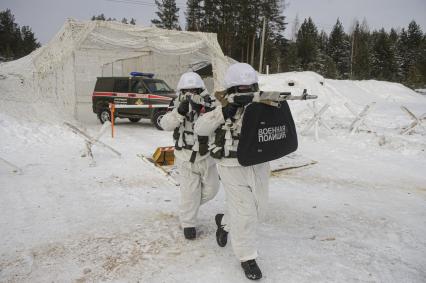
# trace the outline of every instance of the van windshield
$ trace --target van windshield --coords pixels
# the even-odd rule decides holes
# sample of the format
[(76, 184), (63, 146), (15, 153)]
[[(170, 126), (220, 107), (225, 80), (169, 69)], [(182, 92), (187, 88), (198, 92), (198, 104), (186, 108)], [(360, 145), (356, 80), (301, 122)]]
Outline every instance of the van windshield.
[(143, 80), (150, 91), (150, 92), (155, 93), (169, 92), (173, 92), (173, 91), (164, 81), (160, 80)]

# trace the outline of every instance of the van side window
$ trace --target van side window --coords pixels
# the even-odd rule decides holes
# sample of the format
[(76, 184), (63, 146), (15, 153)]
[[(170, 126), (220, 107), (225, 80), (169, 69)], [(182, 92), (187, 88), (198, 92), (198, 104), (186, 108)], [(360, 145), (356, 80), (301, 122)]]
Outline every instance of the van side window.
[(139, 80), (137, 80), (132, 82), (132, 86), (131, 91), (134, 93), (139, 93), (143, 94), (148, 93), (148, 91), (143, 82)]
[(98, 79), (95, 86), (95, 91), (102, 92), (111, 92), (113, 88), (114, 82), (114, 80), (109, 78), (98, 78)]
[(119, 92), (126, 93), (130, 90), (128, 88), (129, 84), (129, 80), (127, 79), (125, 80), (116, 80), (114, 86), (114, 92)]

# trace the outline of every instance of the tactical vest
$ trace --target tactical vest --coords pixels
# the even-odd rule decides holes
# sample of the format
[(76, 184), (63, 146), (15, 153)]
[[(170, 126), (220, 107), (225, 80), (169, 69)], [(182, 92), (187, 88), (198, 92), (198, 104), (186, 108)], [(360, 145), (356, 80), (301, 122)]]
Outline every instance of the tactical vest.
[(244, 111), (245, 108), (241, 107), (237, 112), (233, 119), (227, 119), (224, 124), (220, 125), (215, 132), (215, 138), (214, 143), (210, 151), (211, 156), (216, 159), (227, 158), (237, 158), (237, 151), (241, 130)]
[(209, 140), (207, 136), (195, 136), (194, 131), (194, 125), (199, 116), (198, 112), (192, 111), (185, 116), (183, 122), (179, 126), (174, 129), (173, 136), (174, 141), (176, 150), (181, 150), (183, 149), (192, 150), (190, 161), (191, 163), (195, 162), (197, 152), (202, 156), (208, 153), (208, 144)]

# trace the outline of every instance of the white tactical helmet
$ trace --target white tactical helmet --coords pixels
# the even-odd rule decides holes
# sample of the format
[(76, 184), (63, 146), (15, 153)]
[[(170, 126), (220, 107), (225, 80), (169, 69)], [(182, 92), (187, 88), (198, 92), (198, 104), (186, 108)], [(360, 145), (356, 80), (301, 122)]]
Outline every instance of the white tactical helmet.
[(246, 85), (246, 86), (256, 84), (258, 83), (258, 77), (256, 72), (253, 67), (248, 64), (244, 63), (237, 63), (230, 66), (227, 70), (225, 74), (224, 81), (224, 86), (226, 90), (232, 87)]
[(183, 74), (182, 75), (177, 86), (177, 90), (179, 91), (183, 89), (202, 89), (204, 90), (206, 88), (204, 83), (200, 76), (197, 73), (193, 72), (188, 72)]

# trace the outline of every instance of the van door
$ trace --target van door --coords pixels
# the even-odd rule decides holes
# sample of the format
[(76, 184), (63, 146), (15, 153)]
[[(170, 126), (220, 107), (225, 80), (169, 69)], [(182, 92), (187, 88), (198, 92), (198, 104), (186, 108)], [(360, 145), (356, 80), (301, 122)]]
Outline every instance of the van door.
[[(147, 99), (149, 91), (148, 90), (142, 79), (137, 78), (133, 78), (131, 81), (131, 89), (129, 94), (128, 103), (128, 104), (133, 105), (143, 105), (147, 104)], [(149, 115), (150, 109), (146, 108), (135, 108), (128, 112), (136, 115), (140, 115), (144, 117), (148, 117)]]
[[(114, 87), (113, 92), (114, 90), (114, 103), (117, 104), (122, 104), (126, 105), (129, 104), (128, 98), (129, 88), (129, 79), (124, 78), (122, 79), (115, 79)], [(127, 114), (129, 109), (123, 108), (125, 109), (117, 109), (117, 113), (120, 114)]]

